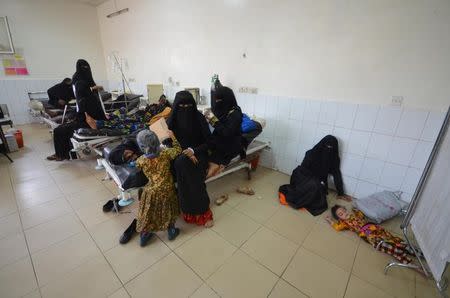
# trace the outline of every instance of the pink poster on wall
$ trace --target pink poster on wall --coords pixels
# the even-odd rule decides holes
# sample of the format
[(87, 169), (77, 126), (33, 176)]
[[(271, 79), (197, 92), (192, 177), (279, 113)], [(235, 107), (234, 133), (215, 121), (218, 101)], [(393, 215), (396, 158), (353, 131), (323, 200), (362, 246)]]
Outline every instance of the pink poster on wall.
[(25, 60), (21, 55), (16, 54), (16, 55), (11, 56), (3, 58), (3, 64), (5, 75), (9, 76), (18, 75), (29, 75), (26, 65)]

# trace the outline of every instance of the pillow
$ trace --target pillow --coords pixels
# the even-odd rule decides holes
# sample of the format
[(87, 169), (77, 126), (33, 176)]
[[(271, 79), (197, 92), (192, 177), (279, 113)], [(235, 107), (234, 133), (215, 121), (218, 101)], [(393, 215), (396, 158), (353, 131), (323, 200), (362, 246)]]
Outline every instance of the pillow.
[(375, 193), (364, 198), (353, 200), (353, 206), (362, 211), (369, 219), (378, 224), (391, 218), (396, 216), (401, 210), (405, 206), (404, 202), (400, 201), (401, 192), (393, 192), (384, 190), (384, 191)]

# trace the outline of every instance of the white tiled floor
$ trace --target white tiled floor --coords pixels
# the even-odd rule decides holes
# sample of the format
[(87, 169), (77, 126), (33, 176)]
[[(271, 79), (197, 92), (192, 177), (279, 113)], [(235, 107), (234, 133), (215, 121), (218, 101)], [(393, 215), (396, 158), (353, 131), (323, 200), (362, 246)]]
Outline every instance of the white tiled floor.
[[(222, 206), (212, 206), (217, 224), (210, 230), (180, 222), (181, 234), (174, 242), (168, 241), (166, 233), (158, 233), (147, 248), (139, 248), (137, 236), (126, 246), (118, 244), (118, 238), (134, 217), (136, 204), (127, 210), (133, 212), (118, 215), (102, 213), (101, 206), (106, 200), (114, 196), (115, 188), (111, 182), (100, 181), (103, 175), (94, 170), (95, 161), (48, 162), (43, 158), (52, 151), (51, 139), (47, 129), (39, 125), (23, 126), (26, 147), (19, 152), (11, 154), (15, 161), (12, 165), (0, 156), (0, 297), (226, 297), (269, 297), (278, 298), (301, 297), (344, 297), (348, 298), (377, 297), (438, 297), (432, 283), (412, 271), (395, 269), (386, 276), (382, 270), (390, 258), (375, 251), (349, 232), (337, 233), (325, 223), (324, 216), (313, 217), (304, 211), (296, 211), (278, 204), (276, 194), (278, 186), (288, 181), (289, 176), (260, 167), (249, 184), (244, 173), (236, 173), (209, 184), (208, 191), (214, 197), (226, 192), (230, 194), (230, 200)], [(236, 186), (250, 184), (256, 192), (255, 196), (244, 196), (233, 192)], [(399, 219), (385, 224), (398, 233)], [(330, 194), (330, 203), (335, 201)]]

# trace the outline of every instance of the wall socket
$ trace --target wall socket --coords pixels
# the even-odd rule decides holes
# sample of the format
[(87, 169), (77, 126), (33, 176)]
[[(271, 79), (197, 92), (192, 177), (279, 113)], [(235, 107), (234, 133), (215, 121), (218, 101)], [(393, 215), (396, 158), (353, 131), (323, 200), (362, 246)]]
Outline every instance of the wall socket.
[(404, 96), (392, 96), (391, 103), (391, 105), (396, 106), (402, 106), (404, 98), (402, 97)]
[(256, 94), (258, 93), (258, 88), (252, 87), (240, 87), (239, 89), (239, 93), (243, 93)]

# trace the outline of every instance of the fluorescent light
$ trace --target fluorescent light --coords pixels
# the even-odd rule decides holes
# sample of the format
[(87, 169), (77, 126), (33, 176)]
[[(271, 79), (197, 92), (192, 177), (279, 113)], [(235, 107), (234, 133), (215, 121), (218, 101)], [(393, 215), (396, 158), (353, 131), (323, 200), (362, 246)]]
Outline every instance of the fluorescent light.
[(129, 11), (129, 8), (124, 8), (126, 9), (122, 9), (112, 13), (108, 15), (107, 14), (107, 18), (111, 18), (127, 12)]

